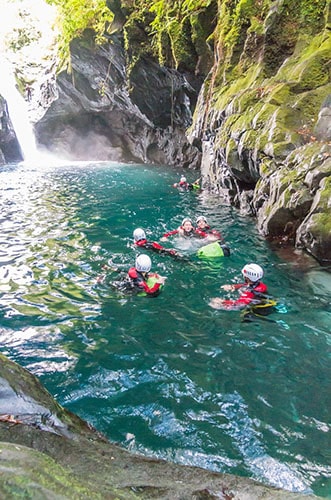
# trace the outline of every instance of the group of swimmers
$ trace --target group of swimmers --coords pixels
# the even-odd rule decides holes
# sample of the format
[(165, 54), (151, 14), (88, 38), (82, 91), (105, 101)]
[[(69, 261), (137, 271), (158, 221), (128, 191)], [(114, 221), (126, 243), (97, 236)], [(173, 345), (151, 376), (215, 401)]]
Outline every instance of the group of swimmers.
[[(146, 254), (141, 254), (136, 257), (135, 266), (130, 268), (128, 272), (126, 281), (121, 283), (121, 288), (130, 289), (138, 292), (142, 292), (149, 296), (155, 296), (159, 294), (161, 287), (165, 282), (166, 278), (155, 273), (150, 272), (152, 264), (150, 257)], [(167, 232), (162, 236), (161, 241), (166, 241), (170, 236), (177, 235), (186, 238), (198, 238), (207, 242), (217, 242), (221, 245), (228, 248), (224, 243), (223, 237), (219, 231), (212, 230), (204, 216), (199, 216), (196, 220), (196, 226), (194, 226), (192, 220), (187, 217), (183, 219), (182, 223), (177, 229)], [(168, 255), (177, 259), (186, 259), (183, 255), (173, 248), (166, 248), (158, 242), (152, 241), (148, 241), (145, 232), (142, 228), (136, 228), (133, 233), (134, 245), (139, 248), (153, 251), (160, 254)]]
[[(210, 300), (209, 305), (215, 309), (243, 309), (249, 306), (256, 306), (260, 304), (268, 304), (267, 287), (262, 281), (264, 273), (262, 267), (255, 263), (247, 263), (241, 271), (245, 282), (236, 284), (227, 284), (220, 287), (227, 292), (239, 291), (240, 295), (238, 299), (225, 299), (217, 297)], [(203, 245), (198, 252), (203, 250), (204, 255), (213, 257), (218, 256), (230, 256), (230, 250), (220, 232), (211, 228), (205, 216), (200, 215), (196, 220), (194, 225), (191, 218), (185, 217), (178, 228), (165, 233), (161, 238), (162, 242), (167, 241), (169, 237), (175, 235), (185, 238), (197, 238), (203, 240)], [(157, 297), (167, 278), (155, 272), (151, 272), (152, 262), (148, 254), (142, 253), (136, 257), (134, 266), (129, 269), (125, 278), (118, 287), (122, 290), (130, 290), (151, 297)], [(145, 232), (142, 228), (136, 228), (133, 232), (134, 246), (140, 249), (149, 250), (161, 254), (168, 255), (176, 259), (186, 259), (186, 257), (173, 248), (167, 248), (155, 241), (148, 241)], [(185, 177), (182, 177), (179, 183), (173, 186), (180, 186), (184, 189), (190, 189)]]

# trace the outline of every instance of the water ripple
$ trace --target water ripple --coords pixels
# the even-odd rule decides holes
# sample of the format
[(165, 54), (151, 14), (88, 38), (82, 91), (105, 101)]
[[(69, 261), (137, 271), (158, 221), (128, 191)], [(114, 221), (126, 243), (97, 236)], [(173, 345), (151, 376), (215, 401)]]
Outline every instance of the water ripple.
[[(2, 352), (36, 374), (58, 401), (87, 420), (110, 438), (135, 451), (181, 463), (248, 476), (293, 491), (324, 493), (331, 470), (326, 436), (329, 432), (330, 328), (330, 275), (311, 263), (289, 260), (273, 253), (257, 231), (253, 220), (241, 215), (213, 195), (177, 192), (171, 186), (180, 173), (164, 167), (83, 162), (72, 165), (8, 165), (0, 170), (1, 212), (0, 241), (0, 336)], [(158, 241), (166, 231), (176, 228), (186, 216), (206, 215), (213, 227), (220, 230), (231, 248), (231, 258), (211, 261), (198, 260), (195, 252), (202, 242), (169, 238), (165, 246), (179, 248), (187, 257), (186, 263), (156, 254), (151, 254), (154, 269), (169, 278), (160, 296), (154, 299), (124, 295), (109, 285), (123, 277), (139, 252), (132, 245), (132, 231), (143, 226), (151, 240)], [(208, 306), (210, 298), (223, 295), (221, 284), (239, 282), (241, 269), (246, 261), (257, 261), (263, 266), (270, 292), (283, 306), (272, 322), (264, 320), (244, 324), (236, 311), (216, 311)], [(106, 274), (102, 267), (109, 263), (120, 271)], [(105, 274), (102, 284), (97, 278)]]

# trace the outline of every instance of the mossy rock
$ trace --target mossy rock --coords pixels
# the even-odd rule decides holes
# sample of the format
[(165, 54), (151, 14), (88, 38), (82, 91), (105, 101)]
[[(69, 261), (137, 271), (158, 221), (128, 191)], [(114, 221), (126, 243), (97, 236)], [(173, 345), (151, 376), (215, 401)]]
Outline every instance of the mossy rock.
[[(314, 191), (318, 189), (320, 183), (323, 178), (331, 176), (331, 159), (324, 162), (319, 166), (316, 165), (315, 168), (311, 168), (307, 173), (304, 180), (305, 184), (309, 187), (309, 189)], [(331, 213), (331, 207), (329, 207), (330, 211)], [(323, 152), (321, 156), (323, 157)]]
[(296, 96), (295, 100), (291, 107), (300, 113), (300, 119), (301, 123), (305, 125), (307, 129), (307, 133), (311, 133), (308, 135), (313, 135), (311, 131), (312, 131), (314, 127), (317, 120), (317, 111), (319, 111), (324, 102), (331, 92), (331, 85), (327, 84), (319, 87), (315, 89), (308, 92), (304, 92)]
[(312, 55), (309, 59), (304, 61), (304, 66), (301, 71), (299, 83), (297, 84), (295, 89), (298, 93), (318, 88), (318, 87), (326, 85), (330, 82), (330, 70), (329, 66), (330, 60), (331, 46), (330, 49), (322, 51), (316, 54)]
[(256, 186), (256, 190), (260, 189), (259, 188), (259, 182), (262, 182), (262, 179), (268, 177), (274, 172), (278, 169), (277, 164), (271, 159), (267, 157), (262, 157), (259, 164), (260, 172), (260, 178)]
[(227, 164), (235, 165), (240, 162), (237, 145), (237, 144), (232, 138), (227, 141), (225, 153), (225, 157)]
[(316, 210), (317, 206), (319, 212), (323, 212), (329, 217), (327, 225), (325, 228), (328, 232), (331, 230), (331, 219), (330, 215), (331, 209), (331, 170), (330, 175), (322, 179), (320, 185), (320, 189), (318, 193), (316, 198), (318, 198), (314, 203), (314, 209)]
[[(286, 62), (277, 75), (277, 78), (282, 78), (290, 82), (296, 82), (295, 86), (292, 87), (297, 93), (317, 88), (330, 82), (331, 70), (329, 65), (331, 49), (331, 38), (327, 33), (322, 33), (312, 39), (308, 37), (299, 39), (298, 44), (299, 50), (297, 50), (293, 57)], [(301, 46), (304, 42), (307, 45), (303, 48)]]
[(255, 88), (250, 88), (244, 90), (236, 95), (232, 101), (232, 104), (239, 113), (241, 113), (245, 111), (255, 107), (259, 102), (259, 89)]
[(330, 242), (330, 249), (331, 245), (331, 222), (329, 213), (322, 213), (318, 212), (320, 213), (315, 213), (311, 216), (310, 221), (309, 230), (320, 239), (323, 235), (323, 238), (328, 237)]
[(225, 119), (222, 125), (222, 126), (217, 132), (215, 143), (215, 147), (217, 148), (226, 147), (227, 143), (227, 142), (230, 138), (232, 133), (233, 138), (235, 138), (235, 134), (233, 132), (234, 125), (239, 118), (240, 118), (240, 114), (232, 114)]
[(243, 74), (240, 74), (240, 70), (238, 75), (233, 75), (233, 79), (229, 80), (225, 85), (222, 77), (219, 82), (216, 79), (215, 86), (215, 107), (218, 109), (224, 109), (228, 104), (236, 95), (241, 95), (245, 89), (246, 90), (254, 88), (258, 88), (260, 83), (262, 84), (263, 78), (263, 65), (255, 63)]
[[(273, 143), (275, 142), (270, 142), (264, 147), (264, 151), (267, 155), (268, 154), (272, 153), (272, 155), (276, 161), (284, 161), (291, 152), (295, 150), (297, 146), (295, 144), (288, 141), (280, 141), (280, 142)], [(268, 147), (269, 145), (270, 149)]]
[(180, 70), (194, 72), (197, 62), (197, 55), (191, 39), (191, 25), (188, 18), (180, 23), (173, 19), (169, 26), (168, 31), (170, 37), (172, 50), (175, 62), (176, 68)]
[[(0, 482), (0, 497), (3, 499), (19, 499), (19, 498), (39, 500), (50, 499), (58, 500), (67, 498), (74, 499), (92, 498), (102, 500), (103, 496), (101, 493), (85, 485), (67, 469), (56, 463), (53, 459), (46, 455), (30, 448), (20, 445), (8, 443), (0, 442), (0, 463), (1, 467)], [(115, 494), (106, 498), (123, 498), (125, 497)], [(131, 498), (135, 498), (132, 494)]]
[(247, 130), (241, 135), (240, 140), (240, 147), (248, 150), (253, 151), (257, 149), (257, 145), (259, 145), (259, 141), (260, 135), (258, 131), (252, 129), (248, 129), (250, 130)]
[(265, 98), (266, 102), (272, 105), (277, 106), (281, 106), (287, 103), (289, 99), (291, 91), (290, 85), (286, 83), (280, 83), (268, 86), (262, 89), (262, 94)]
[(266, 127), (266, 124), (269, 124), (272, 119), (279, 109), (279, 107), (273, 104), (260, 102), (254, 109), (254, 114), (252, 118), (252, 122), (255, 129), (262, 129)]
[[(254, 480), (176, 464), (132, 454), (108, 441), (84, 421), (64, 409), (59, 412), (60, 407), (42, 386), (35, 376), (0, 354), (0, 401), (2, 418), (0, 424), (0, 498), (4, 500), (24, 499), (43, 500), (74, 500), (105, 499), (114, 500), (157, 499), (161, 500), (178, 499), (210, 498), (210, 491), (213, 497), (223, 497), (229, 490), (229, 495), (250, 500), (266, 498), (273, 500), (305, 500), (317, 498), (311, 495), (302, 495), (263, 485)], [(37, 425), (42, 405), (46, 413), (60, 418), (72, 423), (69, 434), (64, 435), (59, 432), (59, 426), (46, 427)], [(31, 402), (32, 398), (35, 412), (31, 412)], [(17, 422), (14, 426), (10, 418)]]
[(330, 249), (331, 247), (331, 219), (330, 215), (331, 207), (331, 176), (321, 179), (319, 190), (317, 190), (310, 212), (305, 219), (299, 229), (297, 235), (297, 242), (305, 247), (313, 256), (317, 257), (321, 264), (330, 265), (331, 261)]

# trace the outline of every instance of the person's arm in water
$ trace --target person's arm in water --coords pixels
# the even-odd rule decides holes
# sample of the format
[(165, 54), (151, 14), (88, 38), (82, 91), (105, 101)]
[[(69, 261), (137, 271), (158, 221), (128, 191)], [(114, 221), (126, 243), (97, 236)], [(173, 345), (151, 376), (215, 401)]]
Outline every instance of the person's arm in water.
[(209, 236), (208, 233), (199, 228), (196, 228), (194, 232), (194, 235), (195, 237), (206, 238)]
[(166, 254), (175, 257), (181, 257), (181, 254), (174, 249), (168, 249), (156, 242), (152, 242), (151, 245), (151, 249), (156, 252), (162, 254)]
[(107, 272), (103, 274), (102, 274), (97, 277), (97, 283), (103, 283), (107, 275), (107, 273), (111, 272), (116, 273), (120, 273), (124, 271), (124, 269), (121, 269), (113, 264), (111, 261), (108, 261), (108, 263), (103, 265), (102, 266), (102, 270)]
[(226, 291), (234, 291), (248, 285), (245, 283), (241, 283), (239, 284), (226, 284), (221, 286), (220, 288), (224, 289)]
[(223, 299), (218, 297), (210, 300), (210, 306), (216, 309), (240, 309), (244, 307), (254, 301), (259, 301), (267, 292), (267, 287), (264, 283), (260, 282), (258, 284), (253, 286), (246, 283), (234, 284), (227, 284), (220, 287), (227, 291), (234, 291), (245, 287), (245, 289), (238, 299), (235, 300), (231, 299)]
[(179, 230), (177, 229), (175, 230), (173, 230), (166, 233), (162, 236), (161, 241), (166, 241), (168, 237), (173, 235), (178, 234)]
[(174, 249), (168, 249), (163, 246), (157, 242), (149, 242), (146, 240), (141, 240), (137, 242), (135, 242), (136, 246), (145, 248), (146, 249), (151, 250), (157, 253), (162, 254), (166, 254), (175, 257), (182, 257), (181, 254)]

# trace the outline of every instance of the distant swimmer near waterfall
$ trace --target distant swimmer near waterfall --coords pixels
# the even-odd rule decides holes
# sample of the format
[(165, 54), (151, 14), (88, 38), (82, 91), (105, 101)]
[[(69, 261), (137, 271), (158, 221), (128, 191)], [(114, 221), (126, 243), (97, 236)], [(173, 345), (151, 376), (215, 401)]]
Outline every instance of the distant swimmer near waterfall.
[(182, 175), (179, 182), (173, 184), (173, 187), (183, 191), (200, 190), (200, 178), (193, 182), (194, 183), (189, 183), (184, 175), (183, 177)]
[(31, 101), (32, 95), (32, 90), (31, 86), (27, 84), (25, 88), (25, 93), (26, 99), (28, 102)]

